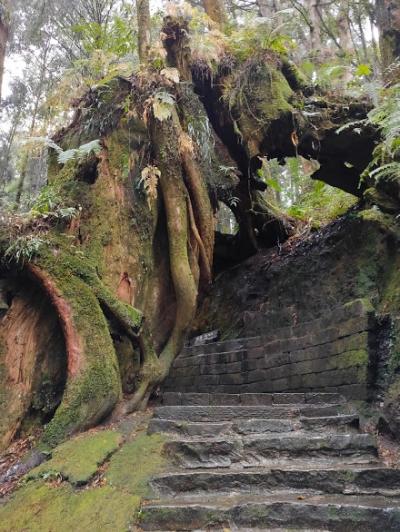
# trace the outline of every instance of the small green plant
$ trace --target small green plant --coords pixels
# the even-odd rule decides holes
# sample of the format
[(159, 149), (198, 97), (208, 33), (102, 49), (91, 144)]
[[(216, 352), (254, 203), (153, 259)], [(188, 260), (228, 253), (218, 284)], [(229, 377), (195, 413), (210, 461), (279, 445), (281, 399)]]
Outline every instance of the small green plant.
[(33, 204), (29, 214), (34, 218), (40, 217), (44, 219), (52, 218), (58, 220), (70, 220), (79, 214), (79, 208), (67, 206), (63, 205), (63, 199), (59, 191), (55, 186), (48, 185), (43, 188)]
[(152, 202), (157, 199), (157, 190), (158, 182), (161, 176), (161, 173), (158, 167), (149, 165), (142, 170), (141, 177), (139, 184), (142, 184), (146, 195), (149, 209), (151, 209)]
[(397, 84), (383, 92), (381, 102), (369, 113), (368, 118), (369, 122), (377, 127), (380, 131), (382, 135), (382, 140), (376, 147), (373, 153), (373, 159), (362, 175), (362, 179), (373, 178), (377, 183), (381, 180), (400, 180), (400, 84)]
[(101, 151), (101, 147), (100, 140), (97, 139), (85, 144), (75, 149), (71, 149), (64, 151), (59, 147), (58, 154), (58, 162), (61, 164), (65, 164), (72, 160), (81, 160), (88, 156), (93, 154), (97, 154)]
[(59, 164), (65, 164), (72, 160), (77, 160), (79, 161), (93, 154), (98, 154), (101, 150), (101, 144), (99, 138), (84, 144), (74, 149), (64, 150), (59, 146), (51, 139), (47, 137), (31, 137), (25, 140), (28, 143), (37, 144), (41, 144), (53, 149), (57, 152), (58, 156), (57, 157)]
[(254, 55), (255, 50), (262, 51), (270, 50), (282, 54), (287, 54), (289, 50), (294, 47), (293, 39), (287, 34), (289, 20), (293, 18), (293, 9), (286, 9), (277, 12), (270, 18), (250, 18), (243, 26), (232, 32), (229, 37), (228, 46), (232, 52), (239, 60), (243, 61)]
[(172, 115), (173, 108), (175, 103), (175, 99), (173, 95), (165, 91), (158, 91), (152, 98), (152, 105), (154, 116), (160, 121), (169, 119)]
[(30, 234), (32, 235), (25, 235), (17, 237), (14, 241), (10, 243), (4, 254), (4, 260), (9, 263), (15, 262), (21, 266), (27, 262), (31, 262), (34, 256), (38, 254), (42, 246), (46, 244), (45, 240), (36, 235)]

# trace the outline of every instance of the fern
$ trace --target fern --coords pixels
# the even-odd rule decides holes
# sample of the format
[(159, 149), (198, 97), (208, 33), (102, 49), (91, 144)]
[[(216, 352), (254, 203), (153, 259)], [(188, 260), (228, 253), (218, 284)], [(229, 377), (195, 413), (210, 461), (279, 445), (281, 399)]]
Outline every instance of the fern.
[(350, 123), (345, 124), (336, 130), (336, 134), (339, 134), (350, 129), (351, 129), (357, 133), (361, 132), (361, 131), (360, 127), (366, 124), (367, 120), (368, 119), (361, 119), (363, 120), (359, 120), (348, 122)]
[(58, 156), (58, 162), (61, 164), (65, 164), (72, 160), (81, 160), (88, 156), (92, 154), (98, 154), (101, 150), (101, 146), (100, 141), (97, 139), (83, 145), (76, 149), (71, 149), (61, 152)]
[(4, 258), (8, 263), (15, 262), (20, 265), (24, 264), (31, 261), (35, 255), (37, 255), (41, 248), (46, 242), (45, 240), (35, 235), (28, 235), (24, 236), (19, 236), (9, 245), (4, 254)]
[(374, 177), (378, 180), (383, 179), (400, 179), (400, 162), (393, 162), (382, 165), (375, 169), (370, 172), (370, 177)]
[(382, 145), (383, 153), (386, 153), (389, 157), (394, 155), (399, 151), (400, 145), (400, 85), (399, 83), (386, 92), (385, 96), (381, 104), (371, 111), (368, 116), (369, 121), (380, 129), (383, 137)]
[(399, 159), (400, 155), (400, 84), (397, 84), (384, 92), (381, 103), (369, 113), (368, 118), (369, 122), (377, 127), (380, 131), (382, 135), (382, 140), (376, 147), (373, 154), (373, 159), (361, 176), (362, 180), (369, 177), (373, 178), (378, 182), (381, 180), (400, 180), (400, 163)]
[(30, 137), (26, 139), (26, 142), (44, 145), (55, 150), (58, 155), (57, 159), (60, 164), (65, 164), (72, 160), (81, 160), (87, 156), (94, 154), (98, 154), (101, 150), (101, 144), (99, 139), (94, 140), (82, 145), (75, 149), (69, 149), (64, 151), (61, 147), (56, 144), (53, 140), (47, 137)]

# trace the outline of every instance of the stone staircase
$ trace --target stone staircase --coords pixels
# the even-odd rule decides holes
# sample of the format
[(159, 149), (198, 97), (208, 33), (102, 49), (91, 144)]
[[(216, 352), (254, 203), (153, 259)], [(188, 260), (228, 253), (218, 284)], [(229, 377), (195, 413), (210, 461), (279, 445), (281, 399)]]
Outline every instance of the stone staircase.
[(361, 431), (359, 417), (349, 400), (377, 400), (385, 377), (385, 354), (381, 349), (382, 325), (368, 301), (354, 300), (310, 321), (290, 325), (281, 317), (282, 309), (276, 309), (276, 317), (258, 312), (250, 316), (246, 327), (249, 337), (200, 344), (214, 335), (204, 335), (185, 348), (176, 360), (164, 385), (162, 406), (156, 407), (148, 431), (166, 434), (165, 453), (170, 457), (170, 469), (152, 480), (153, 499), (145, 501), (141, 513), (141, 527), (145, 530), (260, 530), (400, 531), (400, 469), (387, 468), (379, 456), (376, 436)]
[(358, 415), (344, 397), (337, 393), (182, 393), (166, 392), (163, 396), (163, 405), (156, 408), (148, 429), (150, 433), (161, 432), (167, 436), (165, 450), (173, 466), (167, 471), (152, 480), (153, 499), (145, 501), (141, 510), (141, 529), (146, 530), (297, 530), (385, 532), (400, 530), (400, 470), (386, 467), (380, 460), (375, 435), (360, 432)]

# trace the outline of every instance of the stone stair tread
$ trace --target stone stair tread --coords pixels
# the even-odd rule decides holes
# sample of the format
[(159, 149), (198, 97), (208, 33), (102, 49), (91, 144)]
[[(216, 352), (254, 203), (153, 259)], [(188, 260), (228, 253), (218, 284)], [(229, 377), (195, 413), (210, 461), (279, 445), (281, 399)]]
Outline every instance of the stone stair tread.
[[(235, 532), (332, 532), (327, 529), (315, 528), (303, 528), (299, 529), (291, 526), (290, 528), (267, 528), (252, 527), (250, 528), (235, 527)], [(227, 530), (224, 526), (223, 528), (212, 529), (216, 532), (224, 532)], [(209, 529), (197, 529), (192, 532), (209, 532)], [(153, 530), (152, 528), (152, 532), (165, 532), (165, 530)]]
[(346, 401), (345, 397), (338, 393), (311, 392), (299, 393), (242, 393), (236, 394), (218, 393), (164, 392), (163, 397), (163, 404), (170, 406), (195, 406), (199, 405), (208, 406), (229, 406), (233, 405), (254, 406), (276, 406), (298, 404), (318, 405), (319, 404), (340, 404)]
[(222, 528), (255, 530), (259, 527), (298, 529), (302, 530), (319, 529), (340, 531), (375, 532), (380, 529), (389, 532), (398, 532), (400, 525), (400, 499), (373, 495), (319, 495), (295, 492), (263, 495), (247, 494), (236, 494), (232, 496), (225, 496), (212, 493), (200, 499), (164, 499), (153, 501), (146, 501), (141, 510), (141, 528), (145, 530), (160, 529), (160, 524), (163, 530), (221, 530)]
[(240, 467), (265, 466), (278, 465), (299, 459), (335, 463), (341, 461), (345, 458), (348, 462), (351, 455), (351, 462), (368, 463), (378, 458), (376, 439), (372, 434), (301, 434), (294, 432), (292, 433), (270, 435), (266, 434), (260, 434), (238, 437), (229, 436), (205, 439), (171, 439), (164, 444), (164, 449), (173, 459), (174, 463), (189, 469), (202, 468), (206, 469), (219, 467), (224, 468)]
[[(301, 422), (305, 418), (308, 422), (310, 419), (316, 422), (319, 421), (350, 420), (359, 420), (359, 414), (339, 414), (337, 415), (318, 416), (310, 418), (305, 416), (301, 416), (297, 419), (290, 418), (282, 420), (285, 421), (293, 422), (297, 421)], [(206, 425), (216, 425), (226, 424), (231, 425), (236, 423), (237, 419), (247, 421), (247, 419), (239, 418), (236, 417), (234, 421), (213, 421), (212, 419), (203, 421), (191, 421), (188, 423), (199, 426)], [(258, 421), (271, 422), (275, 422), (278, 420), (275, 418), (267, 418), (263, 417), (261, 418), (253, 417), (249, 420), (256, 422)], [(173, 418), (162, 418), (163, 421), (179, 423), (180, 421)], [(154, 418), (158, 420), (161, 418)]]
[(349, 441), (372, 442), (370, 443), (376, 445), (376, 438), (373, 434), (367, 433), (329, 433), (321, 434), (296, 430), (297, 431), (274, 433), (260, 433), (241, 435), (225, 435), (212, 438), (180, 438), (172, 440), (175, 442), (185, 443), (189, 444), (202, 443), (210, 444), (214, 443), (237, 442), (250, 443), (256, 441), (274, 442), (288, 440), (306, 440), (307, 442), (314, 441), (328, 440), (332, 441), (336, 440)]
[[(283, 469), (291, 465), (295, 467), (301, 468), (304, 464), (306, 460), (306, 456), (292, 457), (276, 457), (269, 459), (266, 458), (260, 461), (254, 460), (248, 463), (238, 462), (233, 462), (226, 465), (212, 462), (209, 464), (205, 463), (200, 465), (197, 462), (192, 465), (185, 464), (184, 467), (187, 471), (208, 471), (217, 468), (228, 472), (240, 468), (244, 471), (258, 467), (264, 467), (269, 468), (274, 467), (279, 469)], [(312, 459), (314, 468), (319, 468), (323, 470), (327, 467), (331, 467), (339, 466), (344, 463), (349, 466), (360, 465), (368, 465), (379, 464), (379, 459), (367, 454), (357, 456), (329, 456), (327, 457), (314, 455), (307, 458), (308, 463)]]
[(354, 495), (332, 494), (320, 494), (316, 495), (305, 492), (301, 496), (298, 492), (290, 493), (291, 492), (264, 495), (236, 493), (232, 495), (220, 495), (214, 492), (210, 492), (208, 496), (206, 495), (199, 499), (195, 497), (182, 500), (174, 498), (157, 499), (145, 501), (145, 506), (172, 506), (183, 507), (202, 504), (219, 508), (232, 506), (238, 504), (258, 503), (289, 502), (297, 504), (334, 505), (371, 507), (376, 508), (400, 508), (400, 497), (397, 498), (387, 497), (380, 495)]
[(180, 477), (198, 475), (217, 475), (228, 476), (236, 474), (261, 475), (267, 473), (283, 471), (292, 472), (306, 472), (341, 471), (346, 472), (350, 471), (358, 473), (363, 472), (374, 471), (392, 472), (397, 471), (400, 479), (400, 468), (395, 468), (387, 466), (381, 462), (374, 462), (363, 464), (354, 463), (344, 461), (337, 464), (325, 464), (321, 467), (317, 467), (319, 464), (310, 463), (310, 461), (305, 461), (293, 463), (289, 462), (281, 465), (257, 466), (242, 468), (234, 467), (229, 469), (221, 468), (209, 468), (205, 470), (201, 468), (188, 470), (180, 468), (170, 469), (166, 472), (153, 478), (168, 478), (172, 476)]
[(226, 470), (217, 468), (203, 469), (194, 469), (189, 471), (175, 470), (155, 477), (152, 482), (152, 486), (161, 497), (166, 492), (169, 496), (189, 498), (194, 496), (203, 498), (205, 491), (221, 494), (226, 493), (281, 493), (290, 491), (322, 493), (363, 494), (385, 495), (389, 497), (400, 497), (400, 470), (393, 469), (380, 464), (354, 464), (342, 463), (335, 464), (327, 464), (323, 467), (318, 467), (314, 464), (306, 463), (301, 466), (297, 464), (289, 463), (281, 467), (274, 465), (267, 467), (252, 467), (244, 469), (233, 468)]
[(167, 406), (159, 406), (154, 409), (154, 418), (173, 419), (179, 419), (191, 421), (213, 420), (228, 420), (232, 419), (236, 420), (246, 418), (264, 418), (269, 416), (282, 418), (299, 416), (308, 417), (314, 417), (329, 416), (346, 413), (351, 413), (340, 411), (348, 405), (332, 403), (333, 404), (320, 404), (316, 405), (310, 404), (291, 404), (263, 406), (223, 405), (210, 405), (204, 406), (200, 405), (190, 406), (185, 405)]
[(184, 436), (191, 438), (201, 435), (205, 438), (209, 438), (228, 433), (232, 433), (240, 435), (249, 434), (278, 434), (291, 431), (298, 431), (304, 434), (323, 429), (325, 433), (329, 432), (332, 433), (336, 432), (343, 433), (346, 431), (354, 433), (359, 428), (359, 416), (355, 414), (340, 414), (342, 415), (309, 418), (305, 417), (283, 419), (267, 418), (240, 419), (233, 421), (183, 421), (171, 419), (152, 419), (148, 428), (148, 434), (157, 433), (166, 433), (174, 438)]

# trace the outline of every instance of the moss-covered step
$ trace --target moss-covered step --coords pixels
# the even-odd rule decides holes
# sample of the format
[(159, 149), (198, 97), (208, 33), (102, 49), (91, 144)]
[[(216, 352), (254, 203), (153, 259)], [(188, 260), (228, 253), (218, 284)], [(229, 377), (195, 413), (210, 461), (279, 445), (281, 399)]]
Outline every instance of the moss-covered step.
[(50, 484), (40, 480), (30, 482), (17, 491), (11, 498), (7, 504), (0, 506), (0, 532), (16, 531), (43, 532), (68, 532), (81, 530), (90, 531), (97, 531), (124, 532), (132, 529), (131, 525), (135, 521), (140, 502), (140, 498), (129, 493), (115, 489), (109, 486), (103, 486), (85, 490), (75, 491), (69, 483), (63, 483), (59, 486)]
[(86, 484), (96, 473), (100, 465), (104, 463), (110, 455), (118, 449), (122, 441), (122, 435), (118, 432), (110, 430), (95, 432), (90, 432), (74, 438), (56, 447), (52, 452), (52, 458), (31, 471), (26, 478), (31, 479), (45, 478), (53, 476), (60, 476), (74, 485), (79, 485)]

